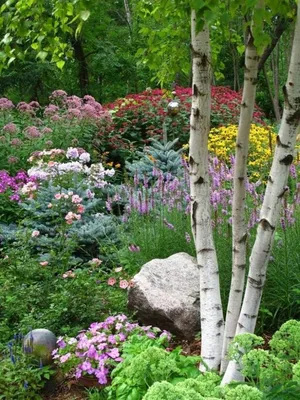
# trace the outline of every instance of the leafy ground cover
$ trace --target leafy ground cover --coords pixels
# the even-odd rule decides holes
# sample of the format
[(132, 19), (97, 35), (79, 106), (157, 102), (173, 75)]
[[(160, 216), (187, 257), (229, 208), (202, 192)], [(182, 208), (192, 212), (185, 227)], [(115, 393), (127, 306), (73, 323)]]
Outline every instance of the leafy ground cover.
[[(181, 396), (183, 391), (189, 390), (191, 399), (204, 398), (200, 386), (205, 383), (198, 381), (197, 357), (183, 357), (178, 349), (162, 344), (155, 331), (137, 327), (126, 307), (126, 292), (132, 278), (146, 262), (154, 258), (164, 258), (182, 250), (194, 256), (194, 249), (190, 227), (190, 205), (188, 167), (186, 157), (187, 128), (190, 90), (179, 88), (175, 92), (181, 103), (180, 113), (175, 116), (167, 116), (166, 109), (171, 94), (155, 90), (121, 99), (105, 109), (90, 96), (81, 99), (58, 90), (52, 95), (50, 104), (44, 109), (37, 104), (20, 103), (16, 108), (7, 98), (0, 101), (1, 138), (3, 144), (0, 148), (0, 256), (0, 337), (2, 384), (6, 386), (16, 381), (20, 400), (29, 398), (28, 384), (37, 400), (41, 384), (17, 371), (26, 371), (29, 363), (34, 375), (36, 366), (29, 360), (17, 360), (7, 345), (15, 335), (38, 327), (51, 329), (58, 336), (65, 336), (66, 346), (60, 348), (58, 361), (70, 377), (77, 363), (78, 372), (95, 370), (90, 359), (81, 360), (75, 349), (67, 347), (81, 343), (77, 335), (90, 328), (101, 336), (104, 320), (125, 314), (135, 327), (128, 338), (121, 329), (121, 322), (105, 335), (115, 341), (106, 353), (98, 354), (91, 345), (84, 349), (90, 356), (109, 361), (109, 367), (103, 363), (101, 372), (111, 384), (106, 392), (91, 391), (82, 395), (94, 400), (105, 398), (118, 399), (137, 398), (162, 399), (166, 396)], [(274, 332), (288, 319), (299, 319), (300, 265), (298, 252), (300, 187), (298, 161), (290, 167), (289, 187), (282, 199), (283, 206), (257, 328), (257, 333)], [(219, 261), (222, 289), (222, 301), (226, 306), (231, 269), (231, 206), (234, 159), (232, 154), (236, 132), (237, 112), (240, 95), (225, 88), (213, 88), (213, 115), (214, 127), (211, 132), (209, 170), (211, 182), (211, 200), (216, 247), (221, 256)], [(261, 112), (257, 108), (251, 134), (249, 178), (247, 184), (247, 216), (250, 246), (254, 239), (265, 183), (266, 169), (276, 134), (264, 121)], [(247, 398), (274, 398), (284, 390), (287, 396), (299, 389), (297, 367), (285, 365), (279, 376), (272, 375), (268, 384), (253, 372), (253, 364), (247, 378), (248, 389), (232, 388), (230, 393), (220, 392), (216, 376), (210, 378), (211, 397), (230, 399), (238, 398), (234, 391)], [(147, 386), (130, 366), (142, 363), (150, 372)], [(259, 353), (269, 366), (283, 362), (278, 354), (267, 355)], [(164, 145), (159, 138), (166, 123), (169, 138), (177, 138)], [(296, 333), (294, 341), (297, 350), (300, 342)], [(294, 336), (296, 324), (290, 323), (290, 328)], [(167, 383), (159, 385), (159, 381), (173, 382), (173, 388)], [(295, 364), (299, 357), (298, 352), (290, 364)], [(286, 386), (288, 380), (294, 380), (290, 388)], [(280, 388), (272, 385), (280, 379)], [(156, 354), (149, 351), (154, 345)], [(123, 146), (121, 155), (118, 146)]]

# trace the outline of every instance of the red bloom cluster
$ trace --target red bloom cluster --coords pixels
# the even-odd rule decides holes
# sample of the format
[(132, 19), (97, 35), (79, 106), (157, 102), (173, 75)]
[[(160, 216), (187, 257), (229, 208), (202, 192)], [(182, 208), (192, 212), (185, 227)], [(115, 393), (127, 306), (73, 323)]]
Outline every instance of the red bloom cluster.
[[(124, 98), (116, 100), (115, 102), (105, 106), (113, 112), (113, 122), (100, 129), (99, 138), (113, 138), (117, 141), (125, 140), (125, 144), (120, 147), (126, 146), (126, 142), (133, 143), (138, 147), (148, 142), (151, 137), (161, 138), (163, 133), (163, 125), (167, 131), (168, 139), (179, 138), (180, 145), (188, 141), (191, 101), (191, 88), (176, 87), (175, 93), (161, 89), (147, 90), (141, 93), (128, 95)], [(212, 99), (211, 122), (212, 127), (238, 123), (242, 94), (234, 91), (227, 87), (212, 87)], [(170, 117), (167, 111), (168, 102), (175, 97), (180, 103), (179, 113)], [(263, 124), (263, 113), (256, 105), (254, 115), (254, 122), (258, 124)]]

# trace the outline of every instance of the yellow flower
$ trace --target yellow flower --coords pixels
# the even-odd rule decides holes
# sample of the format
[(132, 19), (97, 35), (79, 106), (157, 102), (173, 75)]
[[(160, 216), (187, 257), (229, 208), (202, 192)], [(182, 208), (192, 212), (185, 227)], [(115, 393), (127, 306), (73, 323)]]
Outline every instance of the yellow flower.
[(121, 167), (121, 164), (117, 163), (115, 166), (116, 169), (117, 167), (117, 169)]

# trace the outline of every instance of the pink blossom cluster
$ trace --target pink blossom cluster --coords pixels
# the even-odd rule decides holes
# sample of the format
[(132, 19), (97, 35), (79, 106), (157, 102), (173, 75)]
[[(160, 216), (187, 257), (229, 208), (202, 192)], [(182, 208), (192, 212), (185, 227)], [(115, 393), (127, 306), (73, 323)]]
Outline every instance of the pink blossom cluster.
[(9, 99), (5, 98), (0, 98), (0, 111), (5, 111), (10, 110), (14, 108), (14, 104)]
[(82, 217), (81, 214), (83, 214), (85, 210), (85, 208), (83, 204), (80, 203), (84, 200), (78, 195), (73, 193), (75, 192), (71, 191), (70, 191), (66, 193), (63, 192), (54, 194), (54, 201), (48, 204), (48, 208), (51, 209), (55, 207), (61, 208), (61, 204), (59, 204), (59, 202), (64, 201), (64, 205), (73, 209), (69, 211), (68, 211), (64, 218), (67, 224), (70, 225), (75, 221), (79, 221)]
[(51, 117), (52, 121), (57, 121), (63, 119), (70, 119), (68, 120), (77, 119), (91, 119), (100, 120), (98, 119), (110, 120), (111, 118), (109, 112), (104, 109), (100, 103), (96, 101), (94, 97), (87, 95), (82, 98), (74, 95), (69, 97), (66, 92), (62, 90), (55, 90), (49, 98), (51, 103), (52, 102), (56, 104), (50, 104), (45, 108), (44, 115)]
[(98, 322), (92, 323), (87, 331), (83, 331), (75, 338), (63, 337), (59, 337), (57, 342), (58, 348), (52, 352), (53, 358), (62, 370), (67, 373), (72, 372), (76, 380), (84, 376), (92, 376), (97, 378), (99, 383), (103, 385), (108, 383), (110, 374), (114, 367), (118, 365), (122, 360), (122, 351), (124, 343), (133, 335), (146, 336), (150, 339), (159, 340), (167, 345), (171, 338), (170, 333), (150, 326), (140, 326), (136, 323), (130, 323), (125, 315), (109, 316), (104, 322)]

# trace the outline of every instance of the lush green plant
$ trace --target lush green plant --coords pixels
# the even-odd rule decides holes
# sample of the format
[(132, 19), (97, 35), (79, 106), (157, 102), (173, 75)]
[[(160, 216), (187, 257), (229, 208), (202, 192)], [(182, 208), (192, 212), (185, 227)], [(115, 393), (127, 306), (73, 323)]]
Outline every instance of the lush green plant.
[(126, 296), (124, 290), (118, 286), (112, 287), (107, 283), (111, 273), (101, 266), (101, 259), (95, 259), (83, 265), (74, 265), (74, 261), (71, 257), (65, 265), (60, 264), (59, 259), (46, 261), (46, 255), (32, 254), (32, 239), (30, 230), (26, 237), (22, 236), (7, 248), (2, 249), (2, 259), (0, 263), (0, 282), (2, 289), (0, 295), (0, 314), (1, 318), (0, 327), (0, 341), (4, 345), (14, 332), (20, 329), (25, 333), (32, 328), (47, 328), (58, 334), (74, 334), (101, 316), (105, 316), (111, 312), (123, 312), (126, 307)]
[(6, 350), (0, 360), (0, 399), (6, 400), (11, 399), (29, 400), (30, 399), (42, 399), (39, 394), (40, 391), (44, 386), (46, 382), (55, 371), (48, 366), (43, 366), (29, 355), (24, 355), (22, 348), (22, 335), (17, 334), (14, 339), (9, 342)]
[(200, 361), (200, 357), (190, 356), (185, 356), (181, 355), (181, 349), (179, 348), (172, 351), (167, 351), (160, 347), (148, 345), (144, 342), (141, 343), (136, 341), (126, 347), (123, 356), (124, 360), (118, 365), (112, 373), (112, 383), (108, 390), (109, 394), (108, 399), (135, 399), (137, 400), (142, 399), (148, 388), (156, 382), (167, 380), (175, 383), (190, 377), (195, 377), (200, 373), (196, 365)]

